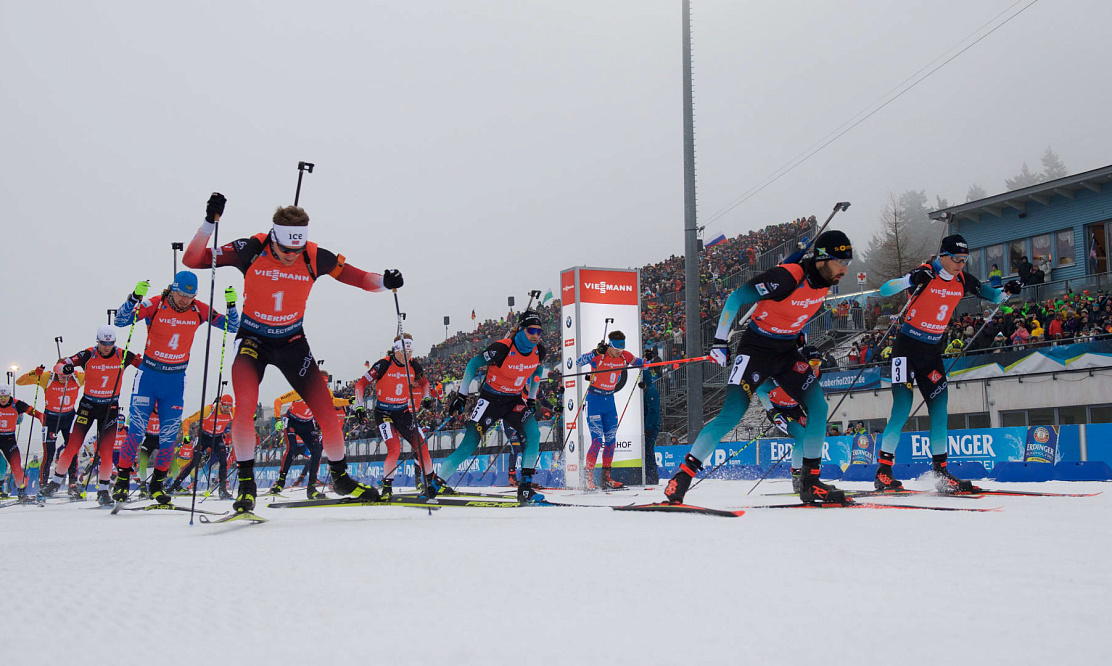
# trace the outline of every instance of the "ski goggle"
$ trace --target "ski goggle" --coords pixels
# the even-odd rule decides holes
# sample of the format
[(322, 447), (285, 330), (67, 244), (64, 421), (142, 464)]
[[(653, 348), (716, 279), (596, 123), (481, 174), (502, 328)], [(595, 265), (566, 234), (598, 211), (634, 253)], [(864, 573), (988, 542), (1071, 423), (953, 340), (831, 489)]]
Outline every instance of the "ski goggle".
[(959, 255), (955, 255), (948, 253), (943, 253), (944, 256), (948, 256), (953, 261), (959, 264), (963, 264), (967, 262), (969, 258), (968, 254)]
[(527, 335), (541, 335), (543, 331), (541, 327), (530, 326), (524, 329)]

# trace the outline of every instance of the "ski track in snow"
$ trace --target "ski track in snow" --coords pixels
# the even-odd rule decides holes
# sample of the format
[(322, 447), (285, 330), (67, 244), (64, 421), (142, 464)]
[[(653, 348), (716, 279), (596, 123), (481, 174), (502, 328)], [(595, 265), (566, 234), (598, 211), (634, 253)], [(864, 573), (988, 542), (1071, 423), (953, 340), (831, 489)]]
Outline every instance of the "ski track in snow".
[[(189, 525), (188, 513), (94, 512), (89, 502), (0, 510), (6, 577), (0, 621), (0, 664), (63, 663), (76, 659), (121, 665), (351, 663), (540, 664), (854, 664), (1090, 664), (1103, 662), (1112, 649), (1107, 623), (1112, 614), (1110, 493), (1088, 498), (985, 497), (979, 500), (929, 497), (878, 498), (877, 502), (948, 506), (1005, 507), (1003, 512), (987, 514), (869, 510), (751, 511), (741, 518), (618, 512), (592, 508), (438, 509), (360, 507), (258, 510), (268, 524)], [(751, 482), (707, 481), (689, 494), (688, 502), (718, 508), (793, 502), (795, 498), (759, 496), (787, 489), (785, 481), (767, 482), (747, 497)], [(584, 495), (549, 490), (549, 499), (595, 504), (620, 504), (662, 500), (660, 485), (655, 491)], [(995, 484), (986, 487), (1062, 492), (1099, 492), (1112, 485), (1096, 483)], [(230, 501), (208, 500), (204, 509), (227, 511)], [(845, 483), (838, 487), (865, 490), (866, 484)]]

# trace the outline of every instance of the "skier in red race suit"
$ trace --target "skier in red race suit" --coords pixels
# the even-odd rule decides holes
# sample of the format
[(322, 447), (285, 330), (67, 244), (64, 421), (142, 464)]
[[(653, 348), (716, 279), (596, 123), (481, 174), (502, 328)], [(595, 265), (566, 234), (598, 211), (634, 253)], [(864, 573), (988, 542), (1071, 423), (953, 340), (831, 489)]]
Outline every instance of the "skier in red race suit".
[(0, 450), (7, 460), (16, 484), (17, 494), (21, 500), (25, 499), (26, 481), (16, 437), (17, 427), (20, 414), (26, 414), (34, 417), (42, 423), (44, 419), (44, 415), (32, 406), (11, 397), (11, 388), (5, 384), (0, 384)]
[(418, 466), (426, 478), (433, 474), (432, 462), (415, 416), (416, 405), (411, 405), (411, 395), (425, 409), (431, 407), (430, 385), (422, 367), (412, 356), (413, 341), (409, 333), (395, 337), (392, 354), (377, 361), (356, 383), (356, 415), (363, 421), (367, 417), (364, 405), (364, 392), (373, 381), (375, 385), (376, 399), (374, 414), (376, 424), (387, 447), (381, 495), (388, 500), (392, 495), (392, 483), (401, 449), (401, 438), (405, 438), (419, 454), (414, 457), (418, 459)]
[[(373, 292), (399, 288), (404, 284), (400, 270), (386, 270), (382, 275), (366, 272), (346, 263), (345, 258), (308, 241), (309, 214), (296, 205), (276, 209), (271, 230), (225, 244), (215, 251), (216, 266), (234, 266), (244, 274), (244, 301), (231, 372), (233, 392), (238, 405), (256, 405), (260, 383), (267, 365), (275, 365), (318, 417), (324, 451), (328, 459), (335, 492), (376, 501), (379, 497), (377, 490), (348, 476), (342, 427), (332, 408), (330, 392), (313, 356), (303, 329), (303, 318), (309, 294), (317, 279), (326, 275), (346, 284)], [(239, 473), (239, 488), (234, 507), (239, 514), (254, 509), (256, 493), (254, 474), (254, 426), (251, 409), (238, 410), (231, 427)], [(215, 192), (208, 200), (205, 220), (182, 257), (185, 265), (194, 268), (212, 267), (214, 252), (206, 246), (225, 208), (226, 198)]]

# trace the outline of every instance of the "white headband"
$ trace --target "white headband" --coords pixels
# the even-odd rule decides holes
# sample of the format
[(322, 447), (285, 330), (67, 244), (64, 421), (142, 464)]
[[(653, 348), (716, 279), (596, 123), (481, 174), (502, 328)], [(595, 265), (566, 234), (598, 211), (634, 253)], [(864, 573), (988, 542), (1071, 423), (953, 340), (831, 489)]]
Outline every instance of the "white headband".
[(404, 338), (400, 340), (395, 340), (393, 346), (395, 351), (399, 352), (403, 351), (403, 341), (404, 343), (404, 350), (408, 352), (412, 352), (413, 347), (413, 343), (412, 339), (408, 338)]
[(276, 242), (283, 247), (294, 248), (300, 248), (305, 246), (307, 242), (307, 227), (303, 226), (296, 227), (273, 225), (272, 232)]

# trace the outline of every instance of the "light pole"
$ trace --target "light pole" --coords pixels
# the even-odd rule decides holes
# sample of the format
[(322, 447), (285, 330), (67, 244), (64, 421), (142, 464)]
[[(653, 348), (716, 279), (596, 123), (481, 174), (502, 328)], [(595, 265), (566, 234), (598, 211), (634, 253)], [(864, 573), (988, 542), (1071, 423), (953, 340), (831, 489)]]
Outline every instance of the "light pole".
[(443, 317), (443, 321), (445, 329), (445, 342), (448, 338), (448, 332), (450, 321), (450, 317), (446, 315)]
[(8, 373), (8, 378), (11, 389), (11, 394), (13, 401), (15, 398), (15, 378), (20, 367), (16, 364), (12, 364)]

